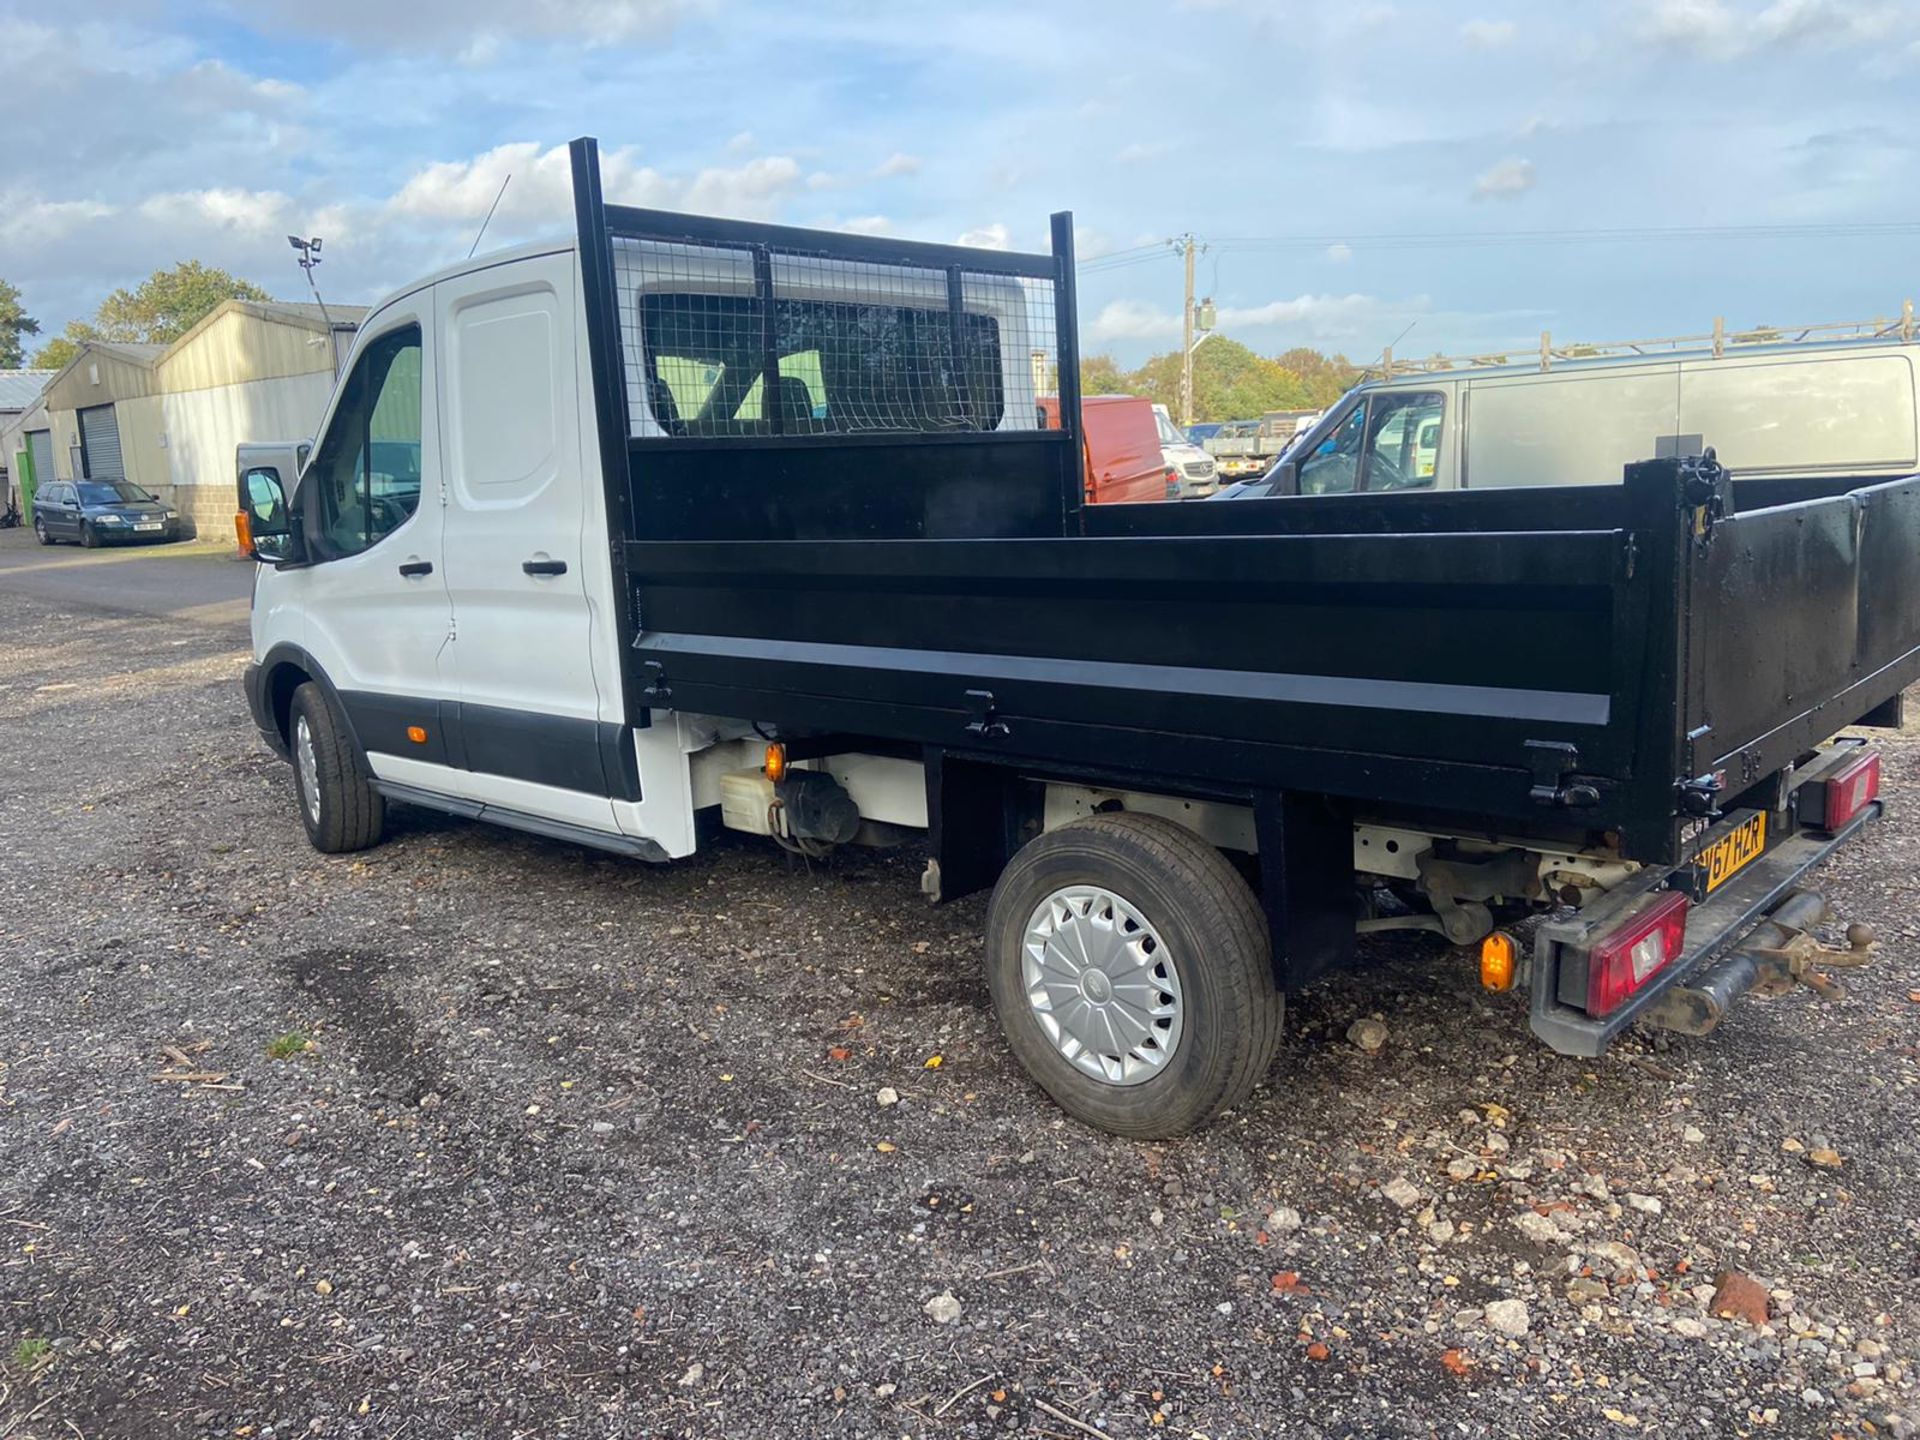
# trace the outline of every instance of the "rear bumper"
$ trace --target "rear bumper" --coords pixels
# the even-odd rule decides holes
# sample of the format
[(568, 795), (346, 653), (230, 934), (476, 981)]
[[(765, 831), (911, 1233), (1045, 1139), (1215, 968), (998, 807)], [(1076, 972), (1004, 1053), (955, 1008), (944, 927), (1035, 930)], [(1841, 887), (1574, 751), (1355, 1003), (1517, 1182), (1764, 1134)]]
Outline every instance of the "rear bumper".
[(1615, 891), (1607, 901), (1571, 919), (1541, 925), (1536, 935), (1532, 975), (1531, 1027), (1535, 1035), (1558, 1053), (1589, 1058), (1602, 1054), (1615, 1036), (1662, 1007), (1668, 992), (1691, 987), (1713, 1002), (1714, 1018), (1749, 991), (1760, 978), (1759, 966), (1737, 963), (1740, 943), (1772, 914), (1794, 907), (1793, 922), (1824, 909), (1796, 895), (1800, 878), (1883, 813), (1877, 800), (1832, 834), (1803, 829), (1776, 844), (1688, 913), (1685, 952), (1616, 1012), (1598, 1019), (1566, 1001), (1570, 973), (1591, 941), (1650, 891), (1663, 887), (1669, 875), (1656, 872), (1643, 884)]
[(178, 522), (167, 522), (159, 531), (136, 531), (130, 526), (111, 527), (97, 525), (93, 527), (96, 535), (103, 544), (167, 543), (181, 538), (181, 530)]

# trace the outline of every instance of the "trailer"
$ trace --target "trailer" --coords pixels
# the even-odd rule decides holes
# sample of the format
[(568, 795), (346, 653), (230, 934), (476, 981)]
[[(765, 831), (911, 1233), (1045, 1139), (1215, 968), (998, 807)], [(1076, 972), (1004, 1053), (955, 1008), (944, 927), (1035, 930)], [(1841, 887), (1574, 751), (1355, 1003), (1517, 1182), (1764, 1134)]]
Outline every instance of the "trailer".
[[(1246, 1099), (1277, 1055), (1285, 997), (1350, 958), (1360, 933), (1410, 927), (1480, 950), (1486, 984), (1530, 986), (1534, 1032), (1560, 1052), (1591, 1056), (1638, 1020), (1705, 1031), (1748, 989), (1794, 984), (1867, 957), (1871, 936), (1824, 946), (1803, 875), (1880, 814), (1878, 753), (1842, 730), (1899, 724), (1902, 690), (1920, 676), (1920, 479), (1734, 481), (1708, 456), (1646, 460), (1615, 485), (1418, 495), (1301, 497), (1188, 507), (1084, 504), (1071, 219), (1054, 216), (1052, 252), (1027, 256), (681, 216), (605, 204), (592, 141), (574, 143), (575, 243), (459, 266), (406, 291), (364, 324), (341, 397), (289, 502), (286, 533), (262, 535), (249, 699), (267, 744), (293, 760), (303, 822), (321, 849), (373, 844), (387, 800), (419, 803), (663, 861), (693, 852), (705, 817), (813, 855), (852, 842), (924, 842), (931, 901), (990, 889), (986, 981), (1015, 1056), (1075, 1116), (1121, 1135), (1181, 1134)], [(398, 517), (369, 474), (384, 387), (437, 376), (412, 477), (443, 503)], [(336, 619), (423, 580), (443, 556), (450, 570), (422, 613), (448, 616), (428, 668)], [(391, 526), (343, 559), (325, 556), (356, 482)], [(1061, 429), (1036, 424), (1035, 376), (1059, 374)], [(505, 329), (543, 284), (539, 326)], [(1540, 915), (1524, 958), (1509, 924)]]
[(1203, 442), (1203, 448), (1215, 458), (1223, 481), (1236, 481), (1264, 475), (1289, 447), (1301, 432), (1312, 427), (1322, 416), (1319, 410), (1267, 412), (1260, 419), (1226, 422)]

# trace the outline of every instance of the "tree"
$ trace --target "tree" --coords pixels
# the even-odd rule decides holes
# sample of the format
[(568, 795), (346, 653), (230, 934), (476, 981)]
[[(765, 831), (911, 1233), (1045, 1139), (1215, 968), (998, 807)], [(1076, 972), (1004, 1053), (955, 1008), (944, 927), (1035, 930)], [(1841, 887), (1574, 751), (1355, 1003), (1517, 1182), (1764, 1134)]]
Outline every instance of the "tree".
[(1324, 409), (1330, 406), (1358, 381), (1361, 371), (1343, 355), (1326, 355), (1310, 348), (1298, 347), (1276, 357), (1277, 363), (1297, 375), (1305, 388), (1307, 407)]
[(40, 333), (39, 322), (25, 313), (19, 288), (4, 280), (0, 280), (0, 368), (16, 368), (21, 366), (24, 352), (23, 338)]
[(1081, 358), (1081, 390), (1083, 395), (1126, 393), (1127, 377), (1112, 356), (1104, 354)]
[(167, 344), (180, 337), (225, 300), (236, 299), (264, 302), (271, 298), (266, 291), (223, 270), (187, 260), (169, 269), (156, 271), (132, 291), (122, 287), (109, 294), (101, 304), (92, 322), (73, 321), (38, 353), (34, 363), (44, 369), (65, 366), (85, 341)]
[[(1269, 411), (1323, 409), (1339, 398), (1358, 379), (1358, 372), (1344, 357), (1301, 348), (1276, 358), (1262, 357), (1244, 344), (1216, 335), (1194, 353), (1194, 419), (1208, 421), (1256, 418)], [(1177, 350), (1152, 357), (1136, 370), (1124, 372), (1109, 355), (1090, 356), (1082, 361), (1083, 394), (1120, 393), (1142, 396), (1177, 412), (1181, 381), (1181, 359)]]
[(69, 321), (62, 334), (51, 339), (35, 354), (32, 363), (35, 368), (57, 371), (64, 368), (75, 356), (85, 341), (103, 338), (95, 327), (84, 321)]

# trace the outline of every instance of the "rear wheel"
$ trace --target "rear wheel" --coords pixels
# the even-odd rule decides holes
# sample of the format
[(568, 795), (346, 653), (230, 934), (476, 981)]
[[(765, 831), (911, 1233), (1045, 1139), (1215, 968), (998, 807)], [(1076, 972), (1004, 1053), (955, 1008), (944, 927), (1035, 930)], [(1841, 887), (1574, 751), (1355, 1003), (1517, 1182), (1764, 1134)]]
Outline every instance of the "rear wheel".
[(384, 829), (384, 798), (374, 789), (366, 758), (318, 684), (308, 681), (295, 690), (291, 709), (289, 742), (302, 821), (311, 844), (322, 853), (343, 853), (365, 849), (379, 842)]
[(42, 546), (50, 546), (56, 543), (53, 537), (49, 534), (43, 518), (36, 515), (33, 522), (33, 526), (37, 540)]
[(1018, 852), (997, 883), (988, 914), (988, 989), (1011, 1047), (1034, 1079), (1068, 1112), (1097, 1128), (1128, 1137), (1159, 1138), (1196, 1130), (1248, 1096), (1270, 1065), (1280, 1043), (1284, 998), (1274, 987), (1266, 922), (1246, 883), (1219, 851), (1174, 821), (1138, 814), (1100, 814), (1043, 835)]

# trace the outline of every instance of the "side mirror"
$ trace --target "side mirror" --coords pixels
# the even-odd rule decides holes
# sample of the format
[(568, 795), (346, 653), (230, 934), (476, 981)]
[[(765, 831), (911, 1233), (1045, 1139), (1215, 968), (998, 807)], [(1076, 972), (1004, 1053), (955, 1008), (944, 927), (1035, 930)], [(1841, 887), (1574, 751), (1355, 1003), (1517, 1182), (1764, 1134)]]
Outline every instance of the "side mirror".
[(1286, 460), (1279, 463), (1272, 472), (1266, 493), (1271, 496), (1290, 496), (1299, 494), (1297, 464), (1291, 460)]
[(246, 475), (246, 507), (237, 514), (236, 523), (244, 550), (256, 561), (278, 564), (294, 558), (295, 544), (291, 513), (282, 484), (274, 472), (258, 469)]

